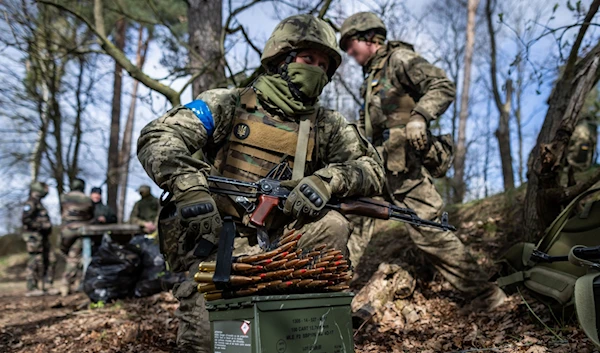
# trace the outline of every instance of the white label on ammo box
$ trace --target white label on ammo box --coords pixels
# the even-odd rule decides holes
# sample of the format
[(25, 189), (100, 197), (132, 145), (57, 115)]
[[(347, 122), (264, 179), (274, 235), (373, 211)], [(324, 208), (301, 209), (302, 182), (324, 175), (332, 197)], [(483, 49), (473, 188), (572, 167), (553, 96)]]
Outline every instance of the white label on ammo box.
[(252, 353), (251, 340), (251, 326), (249, 321), (215, 321), (213, 324), (213, 331), (214, 353)]

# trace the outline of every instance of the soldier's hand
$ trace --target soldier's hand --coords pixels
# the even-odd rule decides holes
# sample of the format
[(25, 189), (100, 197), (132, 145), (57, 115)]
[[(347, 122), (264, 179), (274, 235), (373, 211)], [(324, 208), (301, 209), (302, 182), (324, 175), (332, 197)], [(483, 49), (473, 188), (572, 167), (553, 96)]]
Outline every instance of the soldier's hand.
[(177, 213), (182, 225), (187, 228), (187, 233), (194, 236), (213, 233), (216, 238), (221, 227), (222, 222), (214, 200), (206, 190), (198, 188), (196, 189), (191, 189), (181, 192), (175, 194), (175, 200), (177, 209)]
[(288, 197), (284, 205), (284, 213), (297, 218), (302, 215), (315, 216), (323, 209), (331, 197), (331, 189), (330, 185), (317, 176), (313, 175), (304, 178), (299, 181), (285, 181), (281, 183), (282, 187), (293, 188)]
[(99, 216), (97, 219), (98, 222), (101, 223), (106, 223), (106, 218), (103, 216)]
[(406, 132), (407, 138), (412, 147), (419, 151), (424, 150), (427, 145), (427, 123), (425, 118), (421, 115), (417, 113), (413, 112), (406, 127)]

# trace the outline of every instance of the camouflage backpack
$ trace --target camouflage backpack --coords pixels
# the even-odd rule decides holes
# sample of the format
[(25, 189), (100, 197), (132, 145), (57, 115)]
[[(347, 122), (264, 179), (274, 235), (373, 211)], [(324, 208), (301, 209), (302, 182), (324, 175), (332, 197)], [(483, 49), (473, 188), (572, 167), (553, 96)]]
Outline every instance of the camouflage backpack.
[[(528, 243), (519, 243), (510, 248), (498, 263), (502, 265), (505, 276), (498, 278), (498, 285), (509, 289), (518, 284), (522, 284), (530, 290), (543, 296), (542, 299), (550, 298), (564, 306), (572, 305), (575, 282), (587, 273), (587, 269), (573, 264), (567, 261), (547, 263), (536, 261), (532, 254), (539, 252), (552, 256), (563, 256), (568, 254), (573, 247), (578, 246), (592, 247), (600, 245), (600, 201), (588, 202), (581, 212), (575, 212), (576, 207), (583, 198), (594, 193), (600, 193), (600, 188), (586, 191), (573, 200), (561, 213), (547, 229), (538, 244)], [(544, 300), (551, 305), (552, 301)]]
[[(600, 200), (587, 202), (581, 211), (576, 212), (577, 204), (586, 197), (593, 194), (600, 195), (600, 187), (583, 192), (567, 206), (548, 228), (537, 245), (532, 243), (519, 243), (510, 248), (499, 262), (503, 267), (502, 273), (506, 275), (497, 279), (498, 286), (509, 291), (521, 285), (528, 289), (539, 299), (551, 308), (574, 308), (581, 326), (590, 339), (598, 346), (600, 342), (598, 338), (598, 325), (600, 318), (600, 264), (578, 258), (573, 250), (580, 247), (600, 247)], [(543, 262), (539, 260), (545, 254), (552, 256), (562, 256), (564, 260), (553, 262)]]

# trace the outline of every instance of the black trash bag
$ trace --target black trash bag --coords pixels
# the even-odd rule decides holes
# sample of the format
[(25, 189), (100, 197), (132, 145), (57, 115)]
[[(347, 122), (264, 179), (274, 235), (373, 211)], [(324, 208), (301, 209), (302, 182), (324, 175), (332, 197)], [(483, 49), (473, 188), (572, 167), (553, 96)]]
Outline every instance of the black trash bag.
[(122, 245), (104, 240), (93, 257), (84, 277), (83, 290), (93, 302), (109, 302), (121, 298), (132, 297), (134, 293), (135, 285), (139, 278), (141, 271), (140, 263), (141, 263), (140, 251), (134, 246), (128, 244)]
[(182, 273), (172, 273), (166, 270), (166, 263), (160, 251), (160, 247), (155, 239), (146, 238), (145, 236), (137, 236), (132, 239), (131, 244), (137, 247), (141, 253), (142, 263), (142, 272), (138, 281), (135, 285), (134, 293), (136, 297), (141, 297), (150, 296), (163, 291), (169, 291), (175, 284), (184, 281), (186, 276)]

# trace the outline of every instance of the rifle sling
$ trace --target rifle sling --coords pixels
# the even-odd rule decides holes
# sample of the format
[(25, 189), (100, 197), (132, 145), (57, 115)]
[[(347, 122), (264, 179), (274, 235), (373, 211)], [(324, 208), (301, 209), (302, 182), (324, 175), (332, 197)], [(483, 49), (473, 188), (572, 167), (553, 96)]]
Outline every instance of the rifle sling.
[[(314, 113), (302, 117), (299, 126), (299, 130), (297, 143), (295, 152), (294, 163), (292, 174), (292, 180), (298, 180), (304, 177), (307, 155), (308, 148), (310, 137), (310, 131), (311, 125), (315, 126), (316, 117), (318, 113), (319, 109), (316, 109)], [(316, 125), (314, 128), (316, 129)]]
[(232, 216), (225, 216), (223, 219), (223, 225), (219, 237), (219, 243), (217, 251), (217, 258), (215, 272), (213, 277), (213, 281), (217, 289), (223, 290), (230, 287), (230, 280), (232, 264), (232, 256), (235, 234), (236, 236), (236, 228)]

